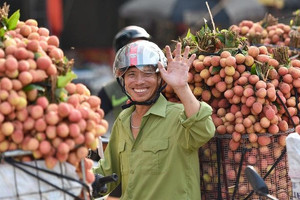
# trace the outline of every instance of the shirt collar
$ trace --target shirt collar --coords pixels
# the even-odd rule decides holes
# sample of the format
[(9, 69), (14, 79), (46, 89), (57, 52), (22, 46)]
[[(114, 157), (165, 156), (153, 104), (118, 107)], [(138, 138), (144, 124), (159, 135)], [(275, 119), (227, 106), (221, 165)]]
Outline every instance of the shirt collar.
[(158, 99), (147, 112), (145, 115), (146, 116), (150, 114), (153, 114), (158, 116), (165, 117), (166, 115), (167, 101), (165, 97), (161, 94), (160, 93), (160, 97)]
[[(161, 93), (158, 99), (151, 107), (147, 112), (145, 115), (146, 116), (150, 114), (153, 114), (158, 116), (165, 117), (166, 115), (166, 110), (168, 101), (166, 99)], [(122, 112), (121, 113), (119, 117), (120, 117), (122, 121), (126, 118), (131, 115), (131, 114), (134, 110), (135, 109), (135, 105), (132, 106), (126, 109)]]

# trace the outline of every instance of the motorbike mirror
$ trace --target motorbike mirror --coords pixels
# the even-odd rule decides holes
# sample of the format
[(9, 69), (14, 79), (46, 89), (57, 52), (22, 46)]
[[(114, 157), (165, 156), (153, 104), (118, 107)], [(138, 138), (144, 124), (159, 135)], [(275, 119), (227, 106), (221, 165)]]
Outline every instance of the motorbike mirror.
[(269, 191), (267, 186), (263, 179), (257, 172), (252, 165), (248, 165), (245, 170), (245, 174), (251, 185), (254, 191), (259, 195), (267, 197), (269, 199), (274, 200), (278, 200), (277, 198), (269, 194)]
[(269, 193), (269, 192), (268, 188), (266, 184), (262, 178), (257, 172), (254, 168), (253, 166), (248, 165), (245, 170), (245, 172), (246, 176), (250, 183), (254, 191), (258, 194), (263, 196), (267, 196)]

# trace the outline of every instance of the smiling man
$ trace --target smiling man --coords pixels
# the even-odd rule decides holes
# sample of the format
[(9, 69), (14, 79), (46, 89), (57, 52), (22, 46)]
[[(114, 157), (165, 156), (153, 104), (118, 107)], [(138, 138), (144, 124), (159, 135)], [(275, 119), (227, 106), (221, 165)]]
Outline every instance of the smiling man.
[[(122, 111), (114, 123), (110, 139), (103, 159), (99, 161), (99, 166), (93, 169), (95, 174), (109, 175), (115, 172), (119, 177), (119, 182), (108, 184), (108, 192), (112, 190), (121, 182), (122, 186), (122, 193), (121, 200), (136, 199), (151, 200), (155, 199), (172, 200), (180, 200), (184, 199), (197, 200), (201, 199), (198, 149), (214, 136), (215, 128), (211, 117), (212, 109), (209, 105), (196, 99), (189, 87), (187, 80), (189, 68), (195, 58), (195, 54), (189, 57), (189, 47), (187, 47), (181, 55), (181, 43), (177, 44), (173, 57), (169, 46), (166, 47), (166, 57), (156, 44), (148, 41), (137, 41), (128, 44), (118, 51), (114, 63), (114, 74), (130, 101), (126, 109)], [(161, 93), (165, 82), (172, 87), (182, 103), (180, 104), (169, 102)]]

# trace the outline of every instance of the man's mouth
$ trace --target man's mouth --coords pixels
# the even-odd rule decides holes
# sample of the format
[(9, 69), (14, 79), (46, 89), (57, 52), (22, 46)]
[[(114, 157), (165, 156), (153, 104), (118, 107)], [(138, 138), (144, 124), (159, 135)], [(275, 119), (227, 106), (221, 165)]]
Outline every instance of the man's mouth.
[(142, 93), (147, 91), (147, 89), (143, 88), (145, 89), (139, 89), (135, 88), (134, 91), (137, 93)]

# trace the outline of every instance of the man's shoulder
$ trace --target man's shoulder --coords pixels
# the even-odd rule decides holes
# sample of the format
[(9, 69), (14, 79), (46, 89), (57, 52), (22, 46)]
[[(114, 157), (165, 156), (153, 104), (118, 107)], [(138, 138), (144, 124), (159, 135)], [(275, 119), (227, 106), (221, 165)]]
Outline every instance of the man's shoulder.
[(115, 123), (121, 122), (125, 120), (124, 119), (128, 118), (131, 114), (132, 113), (132, 109), (131, 108), (127, 108), (127, 109), (122, 110), (117, 117), (115, 121)]

